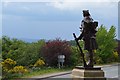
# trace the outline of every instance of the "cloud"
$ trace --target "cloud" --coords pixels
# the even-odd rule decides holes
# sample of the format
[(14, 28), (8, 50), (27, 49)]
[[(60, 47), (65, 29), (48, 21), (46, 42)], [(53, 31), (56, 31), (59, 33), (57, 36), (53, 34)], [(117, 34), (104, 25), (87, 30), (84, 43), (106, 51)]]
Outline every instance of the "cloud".
[[(118, 12), (117, 11), (118, 7), (117, 4), (119, 3), (115, 2), (112, 2), (112, 0), (101, 0), (103, 1), (99, 0), (92, 0), (88, 2), (88, 0), (84, 0), (82, 3), (82, 0), (77, 1), (79, 0), (62, 0), (64, 1), (55, 0), (55, 2), (47, 3), (48, 6), (51, 6), (60, 10), (65, 11), (70, 11), (75, 13), (77, 10), (78, 13), (85, 9), (91, 10), (89, 11), (92, 12), (93, 15), (94, 13), (100, 15), (101, 18), (104, 17), (111, 19), (112, 18), (117, 18)], [(114, 0), (117, 1), (119, 0)], [(114, 11), (114, 16), (113, 14)]]
[[(47, 2), (46, 5), (52, 7), (62, 10), (78, 10), (79, 8), (79, 10), (83, 9), (87, 9), (88, 7), (91, 8), (95, 8), (93, 7), (99, 8), (106, 7), (110, 6), (108, 7), (112, 7), (117, 6), (113, 4), (113, 2), (117, 2), (120, 0), (113, 0), (115, 1), (111, 0), (89, 0), (91, 1), (87, 0), (43, 0), (45, 1), (41, 0), (33, 0), (35, 1), (31, 0), (16, 0), (18, 1), (14, 0), (3, 0), (3, 6), (5, 6), (5, 7), (9, 5), (10, 5), (11, 2)], [(25, 10), (29, 11), (31, 9), (29, 7), (25, 6), (21, 7)]]
[(11, 4), (10, 3), (9, 1), (8, 1), (3, 1), (2, 6), (6, 7)]
[[(92, 1), (84, 0), (85, 1), (79, 0), (80, 1), (76, 0), (66, 0), (58, 1), (60, 0), (55, 0), (55, 1), (47, 4), (48, 6), (52, 6), (61, 10), (73, 10), (78, 9), (89, 8), (87, 7), (91, 8), (98, 7), (96, 8), (106, 7), (110, 6), (108, 7), (114, 7), (115, 6), (111, 0), (102, 0), (104, 1), (98, 0), (90, 0)], [(117, 1), (118, 0), (116, 0), (116, 1)], [(102, 6), (101, 7), (101, 5), (102, 5)]]
[(120, 0), (113, 0), (115, 1), (111, 0), (2, 0), (2, 2), (57, 2), (55, 1), (64, 2), (64, 1), (67, 2), (118, 2)]
[[(74, 31), (72, 30), (77, 27), (79, 26), (79, 22), (82, 18), (82, 10), (85, 9), (89, 9), (93, 19), (98, 20), (99, 22), (99, 24), (109, 25), (116, 24), (118, 15), (117, 14), (117, 2), (115, 2), (115, 3), (109, 0), (102, 0), (104, 1), (98, 0), (82, 0), (84, 1), (80, 0), (51, 0), (43, 1), (32, 0), (26, 1), (28, 0), (19, 0), (13, 1), (9, 0), (6, 4), (4, 1), (3, 13), (3, 17), (4, 27), (4, 33), (8, 34), (12, 36), (15, 36), (19, 37), (19, 36), (23, 37), (27, 33), (26, 30), (28, 31), (30, 30), (29, 34), (30, 33), (34, 33), (31, 31), (35, 31), (35, 33), (37, 33), (36, 29), (37, 30), (39, 30), (38, 33), (39, 35), (39, 32), (45, 32), (47, 28), (49, 28), (47, 32), (45, 33), (44, 38), (45, 36), (48, 40), (47, 34), (50, 35), (55, 34), (53, 33), (62, 32), (62, 33), (65, 31), (59, 29), (54, 31), (52, 30), (54, 26), (57, 29), (59, 27), (62, 29), (67, 30), (70, 26), (70, 28), (72, 29), (70, 33)], [(31, 38), (36, 37), (33, 35), (26, 35), (26, 37), (30, 36)], [(69, 32), (66, 33), (66, 37), (67, 37), (71, 34), (68, 34)], [(48, 34), (48, 32), (53, 32), (50, 34)], [(37, 27), (39, 27), (35, 29), (33, 28)], [(46, 2), (47, 3), (43, 3), (41, 2)], [(13, 32), (14, 32), (14, 34), (10, 33)], [(17, 25), (17, 29), (16, 31), (16, 27)], [(49, 36), (50, 38), (53, 36)], [(75, 27), (73, 28), (71, 28), (71, 27)], [(49, 30), (50, 28), (51, 30), (51, 31)], [(59, 35), (61, 34), (56, 34)], [(44, 27), (44, 31), (43, 29)], [(76, 31), (78, 31), (77, 29)], [(22, 31), (22, 35), (21, 33)], [(14, 3), (15, 2), (17, 3)], [(32, 3), (29, 3), (30, 2)], [(62, 23), (63, 22), (65, 23)], [(62, 28), (61, 27), (62, 25)], [(57, 32), (54, 32), (55, 31)], [(15, 34), (16, 33), (18, 34)]]
[(30, 11), (30, 8), (25, 6), (23, 6), (22, 9), (26, 11)]
[[(8, 5), (4, 8), (3, 6), (3, 14), (14, 15), (15, 15), (28, 18), (30, 19), (30, 18), (34, 20), (34, 19), (47, 20), (53, 19), (57, 20), (56, 19), (64, 20), (66, 19), (63, 19), (67, 17), (67, 21), (69, 18), (77, 20), (78, 18), (75, 17), (80, 17), (81, 13), (82, 15), (82, 10), (85, 9), (91, 10), (90, 11), (91, 14), (97, 16), (98, 14), (99, 18), (115, 18), (117, 17), (117, 10), (118, 8), (116, 4), (118, 3), (114, 2), (116, 3), (108, 2), (99, 2), (101, 1), (97, 2), (77, 2), (77, 0), (75, 0), (74, 1), (75, 2), (70, 2), (67, 0), (54, 0), (54, 2), (43, 2), (45, 3), (41, 2), (11, 2), (7, 3)], [(71, 0), (69, 1), (73, 1), (74, 0)], [(113, 14), (114, 11), (114, 16)], [(109, 12), (109, 16), (108, 14)]]

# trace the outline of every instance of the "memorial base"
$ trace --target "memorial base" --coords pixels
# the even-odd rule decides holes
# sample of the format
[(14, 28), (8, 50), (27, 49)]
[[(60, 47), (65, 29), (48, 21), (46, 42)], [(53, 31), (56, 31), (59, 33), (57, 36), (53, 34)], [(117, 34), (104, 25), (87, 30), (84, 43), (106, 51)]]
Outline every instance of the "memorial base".
[(102, 71), (100, 67), (92, 68), (87, 68), (76, 66), (78, 67), (75, 67), (72, 71), (72, 80), (106, 80), (105, 76), (104, 78), (104, 74), (103, 69)]

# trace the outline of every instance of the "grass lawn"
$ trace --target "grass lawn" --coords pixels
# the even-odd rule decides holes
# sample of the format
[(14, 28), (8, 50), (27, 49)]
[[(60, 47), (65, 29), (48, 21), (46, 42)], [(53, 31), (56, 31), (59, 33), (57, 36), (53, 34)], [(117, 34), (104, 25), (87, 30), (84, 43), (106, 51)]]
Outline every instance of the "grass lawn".
[[(15, 78), (30, 78), (36, 76), (40, 76), (54, 73), (61, 72), (70, 71), (75, 67), (69, 67), (60, 69), (58, 68), (54, 68), (50, 67), (52, 68), (45, 67), (43, 68), (39, 68), (29, 69), (29, 72), (21, 75), (22, 74), (16, 76), (18, 77)], [(112, 63), (110, 64), (106, 64), (102, 65), (104, 64), (100, 65), (102, 64), (98, 65), (94, 65), (97, 66), (102, 66), (107, 65), (118, 64), (116, 63)], [(12, 77), (11, 76), (11, 78), (12, 78)]]
[(31, 71), (30, 72), (25, 74), (20, 77), (25, 78), (29, 78), (35, 76), (43, 75), (51, 73), (61, 72), (66, 71), (72, 70), (74, 68), (65, 68), (61, 69), (57, 68), (41, 68), (43, 69), (39, 69)]

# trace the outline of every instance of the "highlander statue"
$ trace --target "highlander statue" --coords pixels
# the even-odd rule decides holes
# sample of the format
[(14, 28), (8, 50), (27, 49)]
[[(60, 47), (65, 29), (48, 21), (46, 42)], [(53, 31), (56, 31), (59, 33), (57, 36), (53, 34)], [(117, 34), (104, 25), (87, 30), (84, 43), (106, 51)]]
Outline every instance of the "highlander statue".
[[(75, 40), (80, 50), (82, 58), (83, 58), (84, 67), (87, 68), (93, 68), (94, 63), (93, 56), (93, 50), (96, 50), (98, 47), (96, 41), (96, 31), (97, 33), (96, 29), (98, 25), (98, 22), (94, 21), (93, 20), (91, 17), (91, 16), (88, 10), (83, 10), (83, 16), (85, 18), (81, 21), (81, 25), (80, 29), (81, 33), (79, 37), (76, 37), (75, 33), (73, 33)], [(87, 64), (84, 57), (84, 54), (78, 42), (78, 40), (80, 40), (83, 39), (84, 43), (84, 49), (88, 51), (89, 55), (89, 59)]]

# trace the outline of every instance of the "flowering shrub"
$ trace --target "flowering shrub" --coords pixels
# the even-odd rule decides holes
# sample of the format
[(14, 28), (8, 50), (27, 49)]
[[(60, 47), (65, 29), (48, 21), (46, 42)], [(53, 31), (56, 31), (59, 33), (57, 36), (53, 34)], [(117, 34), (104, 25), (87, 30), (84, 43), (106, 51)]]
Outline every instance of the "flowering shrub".
[(117, 58), (118, 58), (118, 52), (116, 51), (117, 52), (113, 52), (114, 57)]
[(40, 67), (46, 64), (45, 63), (43, 60), (39, 59), (38, 59), (34, 65), (34, 67)]
[(4, 71), (6, 72), (13, 68), (16, 64), (16, 61), (13, 60), (9, 58), (7, 58), (7, 59), (2, 62), (1, 62), (3, 70)]
[(46, 43), (42, 48), (40, 52), (42, 57), (45, 59), (46, 65), (50, 66), (54, 66), (54, 67), (58, 65), (58, 55), (64, 55), (65, 57), (64, 67), (65, 66), (67, 66), (71, 64), (72, 62), (70, 60), (70, 56), (72, 52), (71, 48), (70, 47), (70, 46), (67, 41), (63, 40), (65, 41), (58, 39), (54, 39), (56, 40), (51, 40), (47, 42)]
[(12, 69), (8, 71), (14, 73), (25, 73), (29, 71), (24, 67), (22, 66), (16, 66)]
[(14, 66), (16, 65), (16, 61), (13, 60), (9, 58), (7, 58), (7, 59), (2, 62), (1, 61), (2, 66), (3, 70), (2, 68), (3, 72), (2, 75), (3, 73), (2, 79), (5, 80), (6, 80), (7, 77), (7, 79), (11, 78), (15, 78), (15, 77), (20, 75), (21, 74), (28, 72), (27, 68), (26, 70), (25, 67), (21, 66)]
[(118, 61), (119, 60), (119, 56), (117, 51), (115, 51), (114, 53), (113, 51), (113, 56), (115, 61)]

